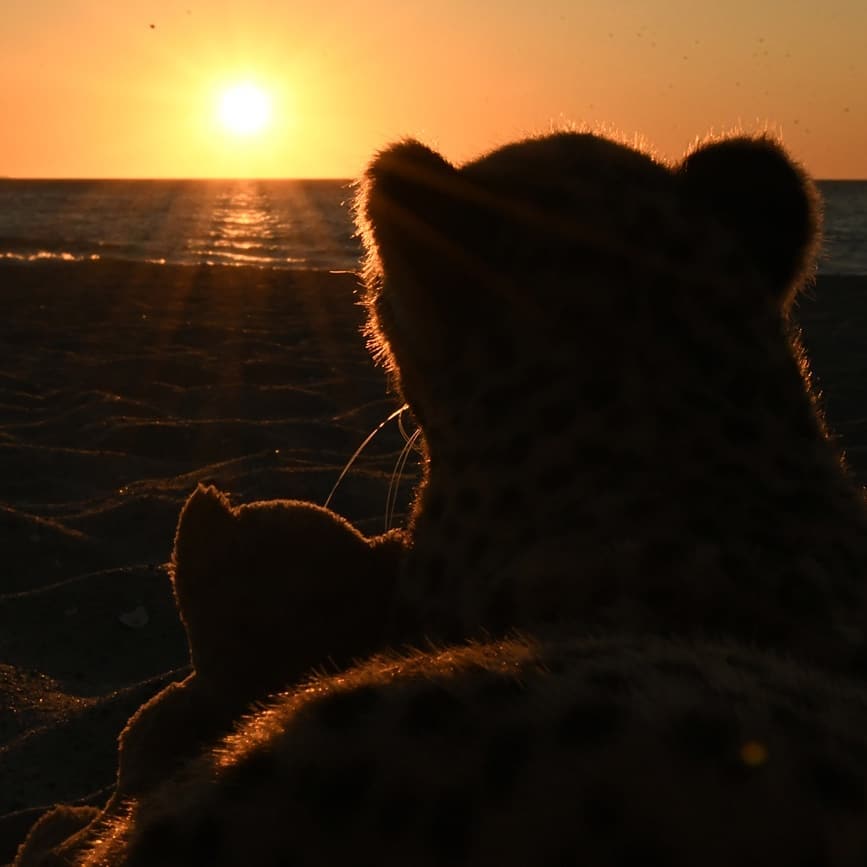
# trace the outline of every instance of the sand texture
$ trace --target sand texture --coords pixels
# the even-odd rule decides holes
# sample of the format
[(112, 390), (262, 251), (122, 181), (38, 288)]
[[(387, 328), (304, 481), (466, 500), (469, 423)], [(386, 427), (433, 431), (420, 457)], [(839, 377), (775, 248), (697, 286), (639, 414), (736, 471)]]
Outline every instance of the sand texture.
[[(399, 405), (383, 375), (368, 359), (361, 336), (356, 277), (346, 274), (272, 272), (230, 268), (191, 268), (98, 263), (23, 266), (0, 262), (0, 288), (6, 312), (0, 319), (0, 841), (0, 864), (8, 861), (23, 834), (42, 809), (55, 802), (104, 802), (114, 779), (117, 734), (131, 712), (159, 688), (187, 674), (187, 648), (172, 599), (166, 569), (179, 509), (198, 481), (213, 482), (239, 503), (272, 498), (297, 498), (323, 503), (343, 466), (367, 434)], [(867, 278), (823, 278), (801, 300), (797, 310), (831, 425), (861, 482), (867, 479)], [(370, 533), (383, 529), (390, 478), (405, 440), (394, 422), (378, 435), (341, 487), (331, 506)], [(397, 524), (409, 499), (416, 463), (411, 459), (398, 499)]]
[[(0, 818), (0, 865), (11, 856), (11, 846), (43, 806), (56, 801), (103, 800), (116, 770), (116, 735), (131, 712), (164, 684), (187, 673), (188, 652), (165, 573), (180, 507), (199, 481), (213, 482), (239, 503), (272, 498), (298, 498), (323, 503), (341, 470), (366, 435), (398, 406), (382, 372), (369, 361), (359, 329), (363, 319), (354, 275), (88, 263), (38, 267), (0, 264), (0, 288), (8, 311), (0, 322)], [(389, 482), (405, 440), (393, 422), (375, 438), (342, 484), (332, 505), (367, 532), (383, 530)], [(412, 487), (408, 477), (398, 500), (398, 522)]]

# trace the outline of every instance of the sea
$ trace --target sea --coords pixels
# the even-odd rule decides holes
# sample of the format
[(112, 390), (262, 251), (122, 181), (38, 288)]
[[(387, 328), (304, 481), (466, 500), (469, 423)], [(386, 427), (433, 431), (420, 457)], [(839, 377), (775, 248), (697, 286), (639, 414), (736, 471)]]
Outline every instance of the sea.
[[(246, 266), (274, 269), (355, 270), (360, 260), (360, 243), (354, 233), (351, 205), (355, 192), (350, 180), (36, 180), (0, 179), (0, 259), (34, 263), (56, 260), (128, 260), (162, 264)], [(818, 182), (824, 202), (824, 244), (818, 272), (828, 274), (867, 275), (867, 181), (834, 181)]]

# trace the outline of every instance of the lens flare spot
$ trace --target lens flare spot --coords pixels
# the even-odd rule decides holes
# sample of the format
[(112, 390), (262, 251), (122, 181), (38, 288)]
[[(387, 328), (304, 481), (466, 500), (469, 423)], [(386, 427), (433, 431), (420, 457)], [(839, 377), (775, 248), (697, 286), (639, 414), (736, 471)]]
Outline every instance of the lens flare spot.
[(748, 741), (741, 745), (740, 754), (742, 762), (749, 767), (759, 767), (765, 764), (768, 758), (768, 752), (766, 746), (762, 743), (758, 741)]

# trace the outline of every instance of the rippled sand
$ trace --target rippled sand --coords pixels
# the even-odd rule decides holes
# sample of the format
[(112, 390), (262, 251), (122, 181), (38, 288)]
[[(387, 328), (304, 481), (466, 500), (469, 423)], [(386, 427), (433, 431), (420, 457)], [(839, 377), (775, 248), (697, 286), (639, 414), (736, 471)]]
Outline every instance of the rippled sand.
[[(165, 571), (179, 509), (198, 481), (214, 482), (238, 503), (277, 497), (324, 501), (340, 472), (363, 438), (398, 406), (382, 373), (369, 362), (359, 330), (362, 319), (353, 275), (86, 263), (33, 266), (0, 265), (0, 291), (7, 311), (0, 324), (0, 815), (91, 795), (113, 782), (117, 732), (133, 709), (168, 680), (182, 676), (188, 655)], [(382, 530), (390, 475), (405, 440), (392, 424), (371, 443), (338, 490), (332, 506), (369, 532)], [(34, 818), (31, 812), (0, 822), (0, 864), (10, 853), (10, 841)], [(399, 502), (406, 506), (412, 485), (407, 479)]]

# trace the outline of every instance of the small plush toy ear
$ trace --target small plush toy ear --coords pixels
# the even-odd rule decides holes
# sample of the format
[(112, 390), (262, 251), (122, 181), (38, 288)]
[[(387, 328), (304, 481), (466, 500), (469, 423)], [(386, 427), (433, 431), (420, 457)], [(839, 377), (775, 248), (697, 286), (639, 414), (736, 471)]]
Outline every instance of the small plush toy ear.
[(785, 309), (797, 290), (798, 284), (812, 264), (819, 238), (819, 218), (818, 196), (812, 183), (800, 167), (791, 160), (781, 146), (767, 137), (738, 137), (713, 143), (699, 149), (686, 158), (677, 170), (686, 196), (708, 210), (733, 231), (768, 284), (781, 308)]
[(402, 249), (407, 245), (426, 248), (430, 253), (449, 247), (448, 238), (460, 211), (459, 204), (466, 187), (457, 169), (436, 152), (414, 140), (408, 139), (391, 146), (375, 157), (365, 173), (360, 211), (368, 232), (386, 260), (394, 242)]
[(199, 484), (182, 509), (178, 521), (170, 570), (176, 601), (182, 617), (189, 630), (188, 619), (197, 602), (209, 599), (213, 589), (208, 583), (215, 571), (214, 565), (223, 562), (226, 550), (232, 547), (237, 519), (226, 496), (215, 487)]

